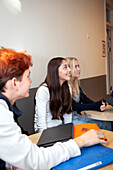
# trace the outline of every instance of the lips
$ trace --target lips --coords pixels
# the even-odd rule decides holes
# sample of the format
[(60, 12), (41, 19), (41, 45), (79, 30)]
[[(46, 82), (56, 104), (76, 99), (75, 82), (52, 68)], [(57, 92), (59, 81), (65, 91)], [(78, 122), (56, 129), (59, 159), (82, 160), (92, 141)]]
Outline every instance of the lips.
[(67, 74), (68, 77), (71, 77), (71, 74)]

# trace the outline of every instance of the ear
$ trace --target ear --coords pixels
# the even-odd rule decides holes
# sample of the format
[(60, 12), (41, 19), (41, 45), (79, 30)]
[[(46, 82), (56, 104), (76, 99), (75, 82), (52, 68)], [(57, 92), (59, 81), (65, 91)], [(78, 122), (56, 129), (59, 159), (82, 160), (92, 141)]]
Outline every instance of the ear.
[(17, 92), (19, 88), (19, 83), (20, 81), (16, 78), (15, 77), (11, 79), (12, 86), (13, 90), (14, 88)]

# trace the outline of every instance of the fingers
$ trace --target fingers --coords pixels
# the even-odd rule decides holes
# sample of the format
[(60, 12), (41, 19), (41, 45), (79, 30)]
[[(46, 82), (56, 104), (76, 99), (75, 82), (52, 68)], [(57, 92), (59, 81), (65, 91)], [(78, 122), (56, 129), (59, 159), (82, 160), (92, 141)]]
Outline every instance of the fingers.
[(105, 105), (105, 102), (102, 101), (102, 104)]
[(106, 109), (105, 103), (103, 101), (101, 107), (100, 105), (100, 110), (103, 111)]
[(106, 144), (108, 144), (107, 138), (105, 141), (105, 138), (101, 131), (97, 131), (98, 136), (99, 140), (99, 143)]
[[(94, 133), (93, 135), (95, 136), (95, 142), (97, 142), (97, 145), (98, 143), (102, 143), (102, 144), (108, 144), (108, 141), (107, 140), (105, 140), (103, 133), (101, 131), (97, 131), (93, 129), (91, 131), (92, 131), (92, 133)], [(95, 144), (96, 144), (96, 143)]]
[(109, 142), (105, 141), (104, 136), (101, 131), (97, 131), (93, 129), (90, 130), (77, 138), (74, 139), (80, 148), (81, 147), (85, 147), (94, 145), (100, 143), (105, 144), (109, 144), (107, 143)]
[(108, 142), (104, 139), (100, 139), (99, 143), (104, 144), (108, 144)]

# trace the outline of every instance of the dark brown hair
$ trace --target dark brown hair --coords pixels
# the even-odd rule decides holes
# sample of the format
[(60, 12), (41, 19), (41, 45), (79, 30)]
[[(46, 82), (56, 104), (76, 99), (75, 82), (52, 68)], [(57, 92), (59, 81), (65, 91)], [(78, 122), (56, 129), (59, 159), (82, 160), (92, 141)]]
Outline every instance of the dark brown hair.
[(59, 119), (60, 115), (62, 117), (64, 113), (70, 113), (71, 111), (72, 100), (69, 88), (68, 82), (66, 80), (62, 85), (61, 87), (60, 84), (59, 78), (58, 69), (62, 63), (63, 60), (67, 60), (66, 59), (61, 57), (57, 57), (52, 59), (51, 59), (48, 64), (47, 71), (47, 75), (45, 80), (42, 84), (46, 83), (48, 88), (49, 88), (50, 96), (50, 110), (52, 115), (52, 119)]

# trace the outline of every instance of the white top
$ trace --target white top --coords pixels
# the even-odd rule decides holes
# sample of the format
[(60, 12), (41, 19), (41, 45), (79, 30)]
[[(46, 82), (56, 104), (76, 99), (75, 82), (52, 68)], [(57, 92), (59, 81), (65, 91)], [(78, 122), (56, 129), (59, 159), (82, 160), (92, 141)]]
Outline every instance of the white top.
[[(45, 82), (37, 91), (35, 99), (36, 99), (35, 113), (34, 124), (34, 128), (36, 132), (38, 130), (40, 132), (47, 128), (52, 127), (58, 126), (58, 125), (62, 124), (62, 120), (61, 119), (57, 120), (58, 119), (52, 120), (52, 115), (49, 108), (50, 95), (49, 90)], [(63, 116), (65, 125), (67, 123), (73, 122), (72, 121), (72, 113), (68, 114), (66, 112)], [(71, 86), (69, 85), (70, 93), (71, 91)]]
[(61, 143), (60, 142), (51, 147), (45, 148), (41, 147), (40, 149), (36, 144), (33, 144), (27, 136), (22, 134), (21, 133), (20, 127), (14, 122), (13, 114), (9, 109), (7, 104), (4, 100), (0, 99), (0, 158), (10, 164), (23, 169), (24, 170), (47, 170), (62, 162), (67, 160), (71, 157), (74, 157), (80, 155), (80, 150), (78, 146), (75, 141), (71, 139), (67, 142)]

